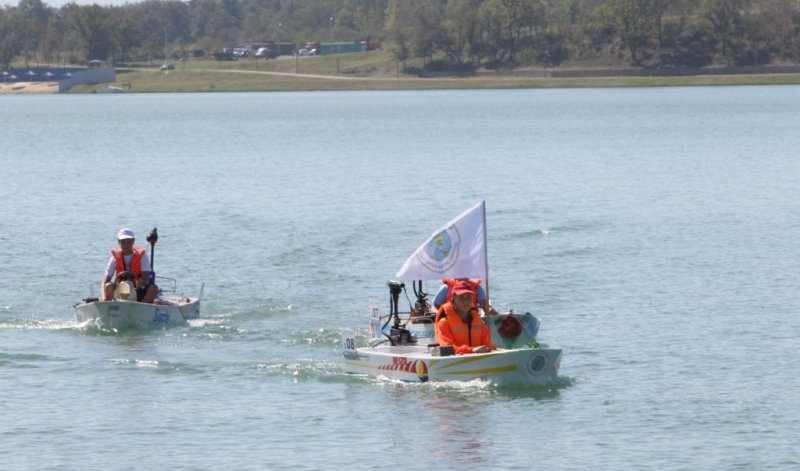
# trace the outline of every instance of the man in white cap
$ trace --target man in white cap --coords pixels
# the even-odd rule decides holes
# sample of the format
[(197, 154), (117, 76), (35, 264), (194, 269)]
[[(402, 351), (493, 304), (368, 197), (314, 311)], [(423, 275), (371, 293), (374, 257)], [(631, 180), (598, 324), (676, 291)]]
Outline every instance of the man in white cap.
[(153, 282), (153, 275), (150, 261), (147, 255), (146, 249), (134, 245), (135, 240), (133, 231), (128, 228), (123, 228), (118, 233), (117, 237), (120, 248), (111, 250), (111, 257), (108, 263), (103, 284), (103, 290), (104, 300), (112, 300), (117, 286), (112, 280), (116, 275), (116, 283), (125, 280), (132, 282), (136, 289), (137, 301), (147, 303), (153, 303), (158, 293), (158, 288)]

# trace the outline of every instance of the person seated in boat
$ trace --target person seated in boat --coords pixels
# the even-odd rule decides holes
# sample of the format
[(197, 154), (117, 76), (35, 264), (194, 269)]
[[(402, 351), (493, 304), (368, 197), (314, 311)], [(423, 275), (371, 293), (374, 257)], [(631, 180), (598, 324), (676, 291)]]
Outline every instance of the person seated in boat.
[(453, 290), (452, 300), (443, 304), (438, 310), (435, 321), (435, 334), (436, 342), (441, 346), (452, 345), (456, 354), (473, 353), (485, 353), (497, 348), (491, 341), (489, 327), (484, 323), (479, 314), (473, 289), (468, 282), (459, 282), (454, 285)]
[(478, 305), (482, 308), (484, 313), (489, 316), (498, 315), (497, 311), (489, 305), (485, 290), (481, 285), (481, 280), (465, 278), (443, 278), (442, 284), (435, 297), (433, 303), (434, 308), (438, 310), (443, 304), (452, 300), (454, 286), (458, 283), (464, 282), (469, 284), (471, 290), (472, 290)]
[[(137, 296), (137, 301), (145, 303), (153, 303), (158, 293), (158, 287), (153, 281), (153, 275), (149, 258), (145, 249), (134, 245), (135, 240), (133, 230), (125, 228), (118, 232), (118, 243), (120, 248), (111, 250), (111, 257), (108, 263), (103, 284), (104, 301), (113, 299), (117, 284), (124, 278), (133, 283)], [(116, 276), (117, 280), (111, 281)]]

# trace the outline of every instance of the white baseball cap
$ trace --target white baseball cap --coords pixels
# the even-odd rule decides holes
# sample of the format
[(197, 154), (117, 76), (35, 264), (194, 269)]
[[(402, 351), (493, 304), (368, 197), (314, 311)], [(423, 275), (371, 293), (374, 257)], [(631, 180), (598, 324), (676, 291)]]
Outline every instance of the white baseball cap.
[(134, 233), (131, 229), (127, 228), (122, 228), (118, 233), (118, 240), (131, 239), (135, 239), (134, 234)]

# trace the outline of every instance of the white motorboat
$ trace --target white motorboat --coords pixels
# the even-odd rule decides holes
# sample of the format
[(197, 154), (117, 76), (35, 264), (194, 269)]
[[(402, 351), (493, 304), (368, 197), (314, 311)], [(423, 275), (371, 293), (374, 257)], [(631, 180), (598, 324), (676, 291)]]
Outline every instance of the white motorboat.
[(381, 316), (376, 302), (371, 304), (370, 334), (369, 347), (357, 347), (356, 336), (352, 330), (345, 330), (342, 337), (345, 372), (370, 375), (411, 382), (424, 382), (484, 380), (500, 385), (545, 385), (557, 380), (562, 351), (558, 349), (542, 348), (536, 340), (539, 324), (538, 319), (528, 313), (520, 314), (508, 313), (484, 318), (490, 329), (492, 341), (499, 348), (495, 351), (463, 355), (453, 355), (452, 349), (436, 344), (432, 314), (419, 316), (418, 312), (429, 312), (425, 294), (415, 284), (414, 291), (418, 298), (414, 308), (401, 316), (397, 308), (398, 295), (406, 288), (403, 282), (389, 282), (391, 297), (390, 315)]
[[(346, 373), (365, 374), (412, 382), (486, 380), (503, 385), (545, 385), (557, 380), (562, 353), (560, 349), (542, 348), (536, 340), (540, 322), (533, 315), (509, 313), (482, 318), (490, 330), (492, 342), (498, 349), (484, 353), (454, 354), (453, 345), (437, 345), (435, 337), (434, 313), (422, 288), (422, 280), (431, 280), (444, 277), (459, 278), (474, 278), (486, 280), (486, 300), (488, 306), (488, 259), (486, 247), (485, 216), (485, 204), (482, 200), (435, 232), (409, 257), (396, 276), (398, 281), (390, 281), (390, 307), (388, 315), (381, 316), (377, 302), (371, 303), (370, 338), (369, 347), (358, 347), (354, 332), (348, 329), (342, 334), (343, 352)], [(402, 280), (412, 282), (416, 302), (402, 316), (398, 307), (399, 296), (407, 290)]]
[[(175, 325), (184, 325), (188, 320), (198, 318), (203, 288), (201, 285), (200, 294), (196, 297), (180, 296), (174, 295), (174, 289), (168, 290), (173, 294), (165, 295), (163, 288), (154, 303), (143, 303), (127, 299), (119, 292), (124, 291), (128, 282), (122, 282), (118, 288), (113, 300), (100, 300), (94, 296), (90, 296), (74, 306), (75, 321), (83, 327), (95, 327), (112, 330), (117, 330), (129, 328), (159, 328)], [(169, 278), (159, 277), (159, 282), (163, 284)], [(131, 287), (127, 287), (128, 292), (135, 296)]]
[(99, 94), (120, 93), (124, 93), (124, 91), (121, 87), (113, 86), (108, 86), (101, 88), (93, 90), (95, 94)]
[[(128, 328), (158, 328), (174, 325), (184, 325), (188, 320), (199, 318), (199, 307), (205, 285), (201, 285), (199, 295), (195, 297), (177, 295), (177, 283), (175, 279), (158, 276), (159, 293), (153, 303), (143, 303), (136, 300), (137, 295), (133, 284), (127, 280), (129, 273), (125, 273), (126, 277), (118, 276), (116, 289), (111, 299), (101, 299), (96, 295), (95, 284), (89, 285), (89, 296), (73, 307), (76, 322), (82, 326), (116, 330)], [(153, 228), (146, 238), (151, 245), (151, 256), (154, 260), (154, 248), (158, 238), (157, 228)]]
[[(557, 379), (561, 356), (561, 350), (540, 348), (500, 349), (486, 353), (462, 355), (441, 356), (439, 348), (416, 345), (383, 345), (367, 348), (345, 349), (345, 372), (377, 376), (409, 382), (427, 382), (484, 380), (499, 385), (549, 385)], [(354, 337), (345, 337), (345, 342), (354, 345)]]
[(199, 298), (179, 297), (177, 298), (167, 298), (153, 304), (128, 301), (98, 301), (82, 303), (75, 306), (74, 311), (76, 322), (82, 325), (117, 330), (128, 328), (141, 328), (160, 327), (185, 324), (187, 320), (199, 317)]

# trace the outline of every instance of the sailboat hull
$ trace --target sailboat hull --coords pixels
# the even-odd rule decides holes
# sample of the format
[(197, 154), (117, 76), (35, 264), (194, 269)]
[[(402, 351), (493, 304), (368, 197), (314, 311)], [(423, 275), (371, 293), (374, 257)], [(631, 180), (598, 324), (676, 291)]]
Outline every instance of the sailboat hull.
[(426, 346), (378, 346), (371, 348), (360, 348), (344, 352), (346, 373), (352, 373), (386, 377), (392, 379), (411, 382), (427, 382), (485, 380), (502, 385), (544, 385), (557, 380), (561, 357), (561, 349), (524, 348), (511, 350), (501, 349), (487, 353), (463, 355), (441, 356), (433, 355)]

